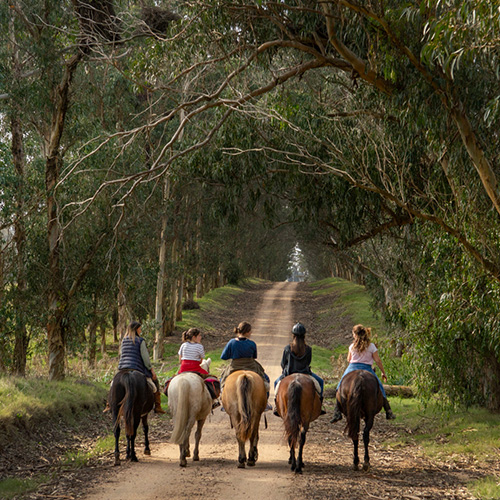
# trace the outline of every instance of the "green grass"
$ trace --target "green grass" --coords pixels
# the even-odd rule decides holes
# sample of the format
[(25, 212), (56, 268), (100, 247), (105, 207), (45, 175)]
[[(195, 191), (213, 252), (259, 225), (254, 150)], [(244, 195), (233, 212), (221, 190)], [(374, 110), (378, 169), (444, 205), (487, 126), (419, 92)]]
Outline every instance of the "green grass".
[(331, 306), (339, 306), (345, 310), (345, 314), (352, 319), (353, 325), (361, 323), (366, 326), (378, 330), (382, 328), (381, 322), (375, 315), (370, 304), (370, 297), (365, 290), (364, 286), (358, 285), (339, 278), (330, 278), (315, 282), (310, 285), (314, 290), (312, 295), (319, 296), (329, 294), (335, 294), (336, 296)]
[(33, 422), (57, 415), (69, 420), (73, 419), (76, 412), (82, 408), (90, 408), (102, 403), (107, 391), (107, 385), (67, 379), (60, 382), (50, 382), (44, 379), (32, 379), (8, 376), (0, 376), (0, 425), (5, 428), (14, 426), (22, 421), (22, 425), (29, 425)]
[(34, 479), (30, 479), (8, 478), (0, 481), (0, 498), (3, 500), (9, 500), (18, 496), (19, 495), (31, 492), (36, 490), (40, 484), (46, 481), (47, 477), (45, 476), (38, 476)]
[(484, 478), (477, 480), (473, 482), (468, 485), (469, 490), (478, 498), (482, 500), (498, 500), (500, 497), (500, 478), (493, 476), (489, 476)]
[(178, 322), (176, 327), (181, 330), (185, 330), (194, 327), (204, 330), (212, 330), (214, 326), (201, 319), (203, 311), (221, 309), (227, 306), (227, 303), (239, 294), (244, 293), (244, 289), (236, 285), (228, 285), (213, 290), (199, 299), (195, 299), (201, 309), (184, 310), (182, 315), (183, 317), (182, 321)]

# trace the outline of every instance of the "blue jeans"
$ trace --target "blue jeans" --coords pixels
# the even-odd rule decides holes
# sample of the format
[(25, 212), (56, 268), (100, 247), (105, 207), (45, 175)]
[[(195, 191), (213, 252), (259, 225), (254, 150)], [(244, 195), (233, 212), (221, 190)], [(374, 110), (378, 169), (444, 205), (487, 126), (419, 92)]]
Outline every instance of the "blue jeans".
[[(315, 380), (317, 380), (320, 386), (321, 390), (320, 397), (323, 397), (324, 383), (323, 379), (318, 375), (312, 372), (311, 372), (307, 375), (311, 375)], [(278, 383), (278, 382), (282, 380), (285, 376), (286, 375), (282, 374), (274, 381), (274, 387), (275, 389)]]
[(337, 386), (337, 390), (339, 388), (342, 381), (346, 374), (356, 370), (364, 370), (368, 371), (373, 374), (377, 378), (383, 397), (386, 398), (386, 394), (384, 389), (382, 383), (374, 371), (371, 365), (362, 363), (350, 363), (346, 369), (342, 377)]

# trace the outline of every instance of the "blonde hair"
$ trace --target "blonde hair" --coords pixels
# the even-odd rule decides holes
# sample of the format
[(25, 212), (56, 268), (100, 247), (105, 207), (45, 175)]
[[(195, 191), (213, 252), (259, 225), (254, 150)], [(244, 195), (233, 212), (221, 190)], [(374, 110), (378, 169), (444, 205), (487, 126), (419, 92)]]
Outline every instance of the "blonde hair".
[(234, 333), (241, 335), (245, 335), (251, 331), (251, 327), (250, 323), (243, 321), (234, 329)]
[(356, 351), (361, 353), (365, 351), (369, 346), (371, 342), (371, 328), (365, 328), (363, 325), (359, 324), (353, 327), (352, 331), (355, 336), (353, 346)]
[(125, 337), (129, 337), (135, 344), (135, 339), (138, 334), (137, 335), (137, 330), (142, 326), (141, 323), (140, 323), (136, 321), (132, 321), (128, 326), (125, 335)]
[(191, 341), (193, 337), (199, 336), (200, 332), (197, 328), (191, 328), (186, 331), (183, 332), (182, 335), (181, 339), (183, 343), (184, 342)]

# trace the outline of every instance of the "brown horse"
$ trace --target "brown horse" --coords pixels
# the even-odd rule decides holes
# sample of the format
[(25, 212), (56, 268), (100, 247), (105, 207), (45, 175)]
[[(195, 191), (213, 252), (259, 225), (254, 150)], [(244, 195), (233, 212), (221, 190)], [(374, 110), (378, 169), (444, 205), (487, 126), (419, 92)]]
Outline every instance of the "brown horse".
[[(266, 389), (262, 377), (253, 371), (240, 370), (232, 373), (226, 380), (222, 394), (222, 403), (225, 410), (230, 418), (231, 426), (235, 428), (236, 437), (239, 445), (238, 468), (245, 468), (245, 462), (250, 466), (254, 466), (258, 457), (258, 451), (257, 447), (259, 436), (259, 425), (261, 416), (266, 407), (267, 401)], [(247, 440), (251, 441), (247, 461), (245, 446)]]
[(371, 373), (365, 370), (356, 370), (349, 373), (344, 377), (336, 395), (338, 401), (342, 412), (346, 416), (347, 422), (344, 431), (352, 439), (354, 447), (354, 452), (353, 469), (357, 471), (359, 467), (358, 444), (361, 418), (365, 421), (365, 426), (363, 432), (363, 441), (365, 450), (364, 459), (363, 470), (367, 472), (370, 468), (369, 454), (368, 447), (370, 439), (369, 434), (374, 422), (375, 415), (380, 412), (383, 405), (383, 398), (377, 378)]
[(115, 447), (115, 461), (114, 465), (120, 465), (119, 443), (120, 431), (120, 421), (123, 416), (127, 441), (126, 455), (126, 459), (134, 462), (138, 461), (135, 451), (135, 440), (138, 426), (140, 421), (142, 421), (145, 443), (144, 454), (150, 455), (148, 432), (149, 429), (147, 419), (148, 413), (153, 409), (154, 403), (154, 395), (151, 389), (148, 385), (145, 375), (140, 372), (132, 370), (120, 370), (114, 377), (108, 397), (108, 401), (111, 408), (112, 417), (114, 425)]
[[(283, 378), (280, 383), (276, 395), (276, 404), (277, 410), (284, 422), (285, 433), (290, 449), (290, 455), (288, 463), (291, 464), (291, 470), (301, 475), (304, 464), (302, 459), (303, 449), (306, 440), (306, 436), (310, 423), (318, 418), (321, 413), (321, 400), (316, 390), (315, 385), (311, 376), (304, 374), (296, 373)], [(297, 460), (295, 456), (295, 449), (298, 442), (299, 448)]]

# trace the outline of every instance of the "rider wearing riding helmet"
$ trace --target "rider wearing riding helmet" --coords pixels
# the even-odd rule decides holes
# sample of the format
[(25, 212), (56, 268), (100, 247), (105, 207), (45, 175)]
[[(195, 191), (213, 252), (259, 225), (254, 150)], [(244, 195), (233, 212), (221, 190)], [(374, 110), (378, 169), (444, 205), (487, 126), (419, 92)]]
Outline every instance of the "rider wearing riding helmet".
[[(320, 399), (323, 403), (323, 396), (324, 382), (322, 378), (316, 374), (312, 372), (310, 365), (312, 360), (312, 348), (305, 343), (306, 328), (302, 323), (298, 322), (292, 327), (292, 342), (284, 348), (281, 363), (282, 373), (274, 383), (275, 390), (278, 383), (285, 377), (294, 373), (303, 373), (311, 376), (318, 382)], [(274, 415), (280, 416), (275, 406)], [(321, 414), (327, 413), (322, 409)]]

